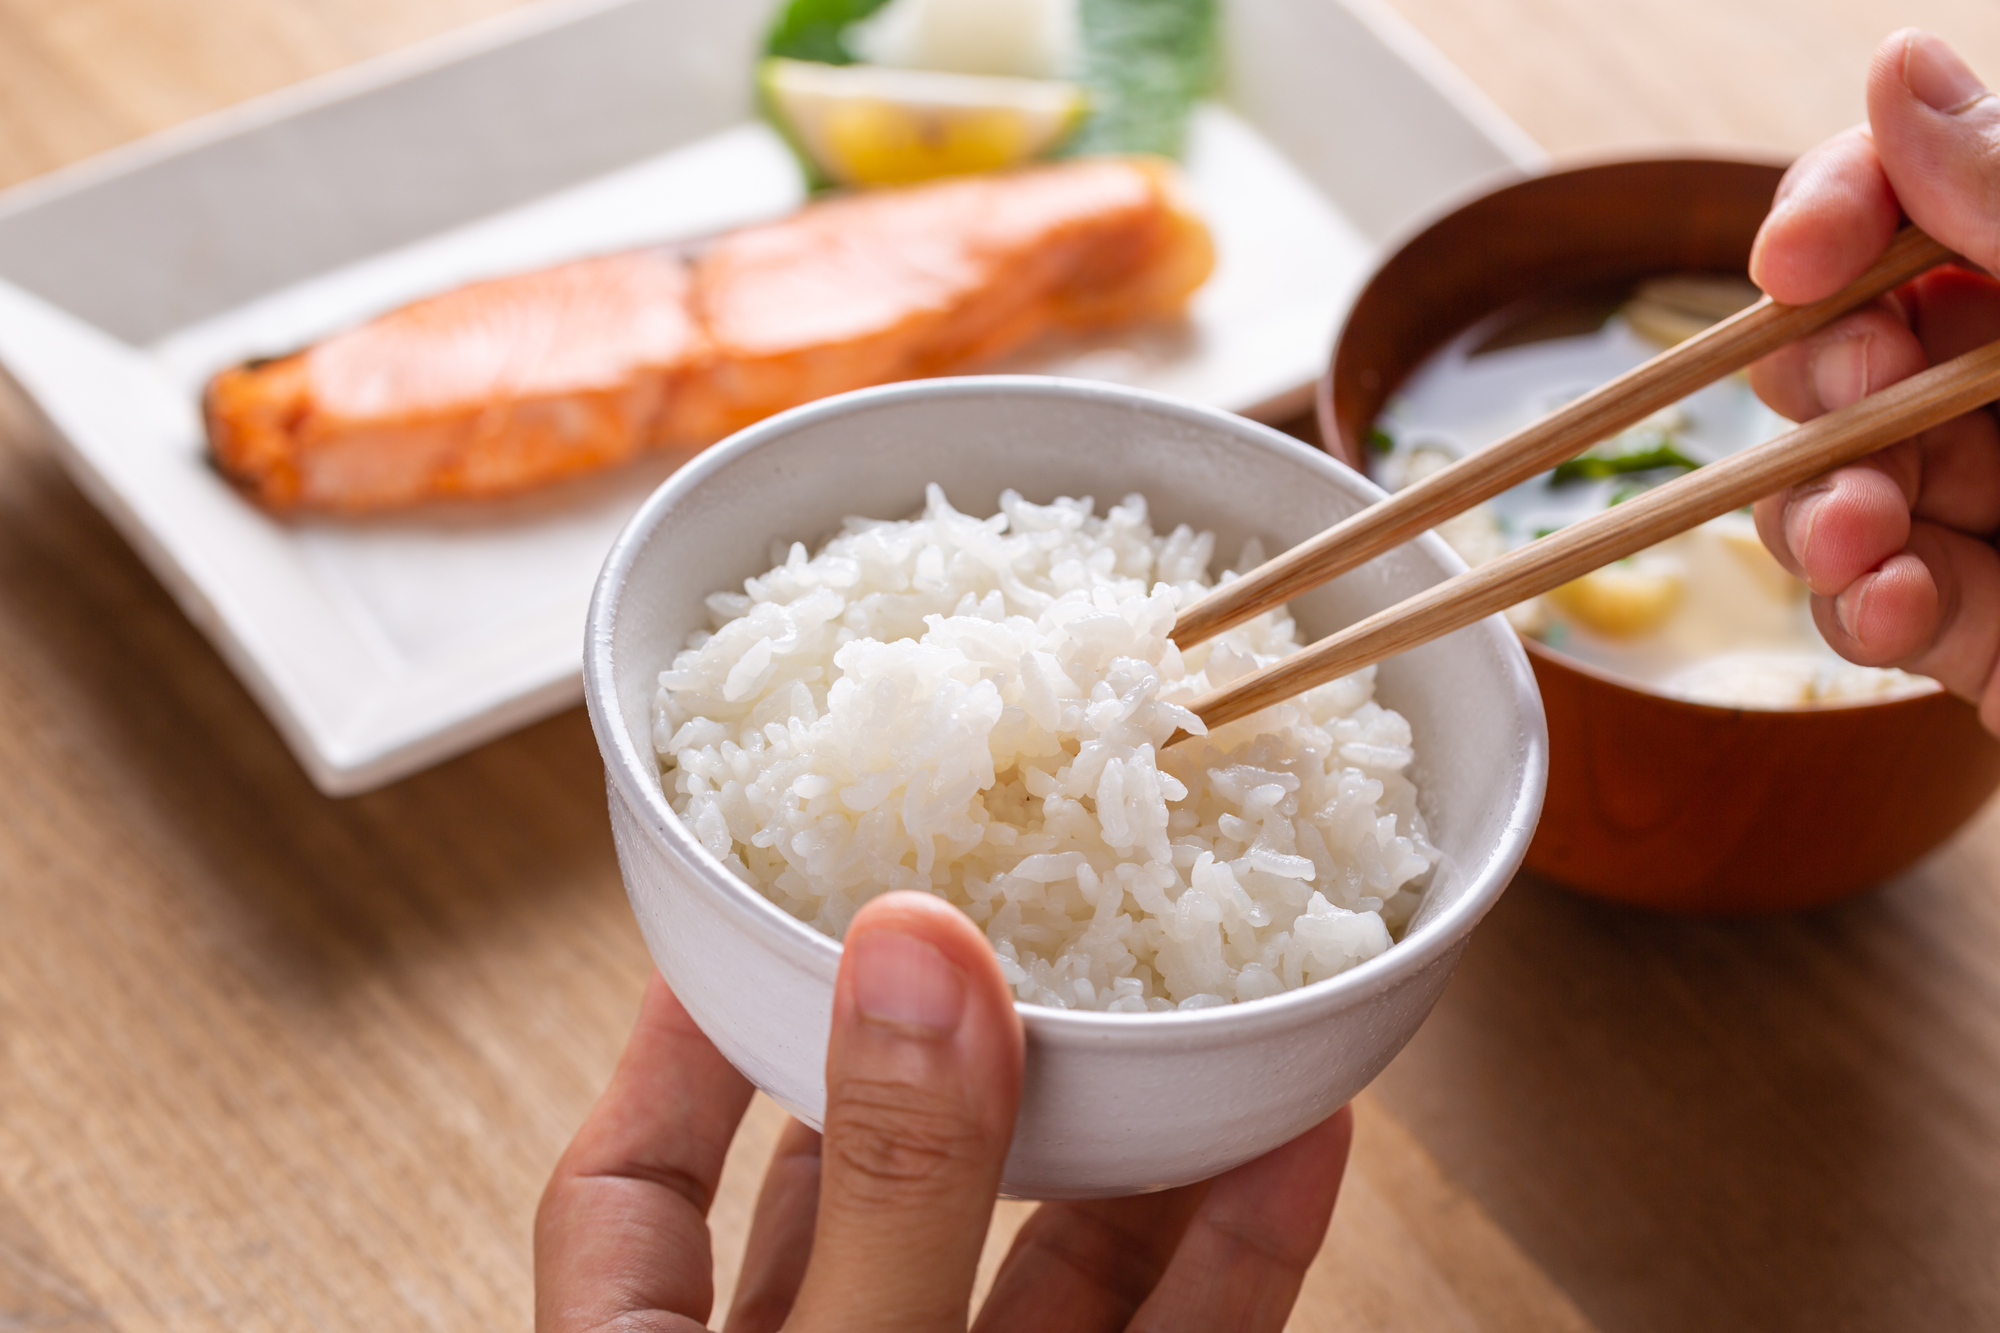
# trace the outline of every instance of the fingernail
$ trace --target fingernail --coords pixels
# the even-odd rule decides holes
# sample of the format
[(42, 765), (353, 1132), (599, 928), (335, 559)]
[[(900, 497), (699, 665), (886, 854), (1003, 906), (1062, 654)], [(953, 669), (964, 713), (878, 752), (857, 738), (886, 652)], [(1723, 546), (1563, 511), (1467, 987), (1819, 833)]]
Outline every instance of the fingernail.
[(1870, 339), (1867, 335), (1841, 339), (1821, 347), (1813, 359), (1813, 375), (1815, 391), (1823, 407), (1830, 410), (1847, 406), (1867, 395), (1869, 386), (1867, 361)]
[(1984, 97), (1988, 91), (1976, 74), (1945, 42), (1930, 33), (1920, 31), (1912, 34), (1906, 43), (1903, 73), (1904, 83), (1918, 99), (1939, 112), (1955, 113)]
[(1795, 560), (1802, 566), (1806, 566), (1816, 513), (1828, 493), (1828, 488), (1821, 487), (1796, 494), (1786, 508), (1784, 527), (1786, 542)]
[(956, 1030), (966, 1004), (966, 982), (956, 966), (926, 940), (880, 928), (846, 942), (855, 976), (854, 999), (863, 1016), (872, 1021), (920, 1029), (940, 1037)]
[(1844, 631), (1858, 643), (1860, 639), (1856, 626), (1861, 618), (1861, 605), (1869, 585), (1873, 582), (1874, 575), (1866, 575), (1834, 599), (1833, 607), (1836, 619)]
[(1799, 174), (1796, 169), (1788, 169), (1782, 176), (1774, 192), (1765, 225), (1769, 226), (1769, 217), (1777, 214), (1786, 208), (1788, 202), (1798, 186)]
[(1747, 268), (1754, 281), (1764, 274), (1763, 256), (1772, 236), (1783, 228), (1787, 216), (1791, 209), (1785, 198), (1786, 188), (1782, 183), (1753, 241), (1752, 251)]

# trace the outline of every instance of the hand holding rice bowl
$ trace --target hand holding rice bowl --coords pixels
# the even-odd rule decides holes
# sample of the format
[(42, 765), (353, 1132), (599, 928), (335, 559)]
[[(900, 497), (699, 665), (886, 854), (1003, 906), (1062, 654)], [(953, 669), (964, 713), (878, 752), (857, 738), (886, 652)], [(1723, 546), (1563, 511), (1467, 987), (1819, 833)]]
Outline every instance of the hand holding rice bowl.
[[(1122, 496), (1141, 486), (1159, 532), (1183, 523), (1216, 533), (1216, 549), (1235, 553), (1254, 535), (1270, 550), (1291, 544), (1380, 495), (1371, 485), (1318, 452), (1242, 418), (1122, 388), (1022, 376), (919, 382), (823, 400), (747, 430), (670, 479), (633, 520), (609, 558), (591, 609), (585, 691), (609, 777), (612, 822), (629, 895), (655, 961), (706, 1033), (753, 1082), (810, 1125), (823, 1111), (825, 1046), (839, 945), (732, 873), (669, 804), (653, 742), (659, 675), (695, 632), (713, 630), (706, 597), (771, 567), (773, 536), (819, 542), (852, 514), (915, 514), (931, 479), (967, 514), (994, 513), (1009, 488), (1044, 506), (1062, 496)], [(1407, 773), (1437, 863), (1398, 944), (1331, 977), (1264, 998), (1188, 1011), (1128, 1013), (1021, 1006), (1028, 1042), (1026, 1093), (1004, 1179), (1009, 1192), (1040, 1197), (1098, 1197), (1204, 1179), (1290, 1139), (1352, 1097), (1402, 1047), (1440, 993), (1472, 930), (1517, 866), (1540, 803), (1545, 744), (1538, 700), (1517, 641), (1496, 622), (1486, 621), (1381, 666), (1373, 701), (1403, 716), (1419, 741)], [(1316, 637), (1461, 568), (1438, 541), (1427, 537), (1293, 603), (1301, 637)]]
[[(1406, 769), (1414, 758), (1409, 722), (1373, 701), (1372, 667), (1211, 733), (1181, 704), (1302, 647), (1289, 614), (1270, 611), (1182, 654), (1169, 637), (1179, 608), (1206, 591), (1214, 536), (1183, 525), (1156, 537), (1137, 493), (1099, 518), (1089, 498), (1034, 505), (1009, 489), (991, 520), (959, 514), (933, 484), (921, 518), (900, 522), (851, 518), (816, 556), (796, 541), (780, 566), (708, 601), (716, 629), (696, 633), (661, 678), (654, 741), (674, 807), (709, 852), (793, 915), (838, 938), (865, 900), (896, 888), (935, 892), (984, 926), (1020, 999), (1045, 1006), (1145, 1013), (1257, 999), (1336, 974), (1383, 952), (1415, 911), (1435, 859)], [(1234, 566), (1245, 571), (1263, 560), (1254, 538)]]

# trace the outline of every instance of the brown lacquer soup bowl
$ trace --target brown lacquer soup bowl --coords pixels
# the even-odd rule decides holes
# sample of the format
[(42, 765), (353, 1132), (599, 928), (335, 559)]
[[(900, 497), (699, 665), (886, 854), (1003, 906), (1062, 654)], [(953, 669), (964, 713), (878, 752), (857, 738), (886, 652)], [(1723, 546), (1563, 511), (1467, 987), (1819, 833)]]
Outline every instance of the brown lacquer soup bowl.
[[(1765, 708), (1717, 707), (1678, 698), (1524, 638), (1544, 700), (1552, 750), (1546, 804), (1526, 862), (1531, 869), (1576, 889), (1631, 904), (1675, 911), (1734, 914), (1803, 908), (1865, 890), (1903, 871), (1953, 833), (2000, 786), (2000, 743), (1982, 730), (1970, 705), (1937, 689), (1876, 700)], [(1344, 327), (1318, 395), (1319, 425), (1331, 453), (1365, 468), (1367, 433), (1393, 394), (1431, 354), (1474, 325), (1514, 307), (1632, 286), (1649, 277), (1686, 272), (1742, 274), (1783, 167), (1740, 160), (1661, 159), (1600, 163), (1507, 183), (1430, 222), (1392, 253), (1363, 290)]]

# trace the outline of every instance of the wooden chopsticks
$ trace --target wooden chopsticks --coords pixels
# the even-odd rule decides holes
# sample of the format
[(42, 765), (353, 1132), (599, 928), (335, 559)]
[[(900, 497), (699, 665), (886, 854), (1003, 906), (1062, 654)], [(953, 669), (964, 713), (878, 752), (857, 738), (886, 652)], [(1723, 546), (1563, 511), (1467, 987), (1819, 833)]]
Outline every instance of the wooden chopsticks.
[(1951, 360), (1775, 438), (1705, 466), (1406, 599), (1189, 705), (1211, 729), (1462, 627), (1723, 514), (2000, 398), (2000, 341)]
[(1286, 602), (1492, 496), (1578, 454), (1606, 438), (1953, 257), (1951, 252), (1916, 227), (1905, 227), (1870, 269), (1839, 293), (1811, 305), (1787, 306), (1767, 297), (1519, 431), (1465, 457), (1344, 520), (1188, 606), (1178, 617), (1171, 636), (1183, 650)]

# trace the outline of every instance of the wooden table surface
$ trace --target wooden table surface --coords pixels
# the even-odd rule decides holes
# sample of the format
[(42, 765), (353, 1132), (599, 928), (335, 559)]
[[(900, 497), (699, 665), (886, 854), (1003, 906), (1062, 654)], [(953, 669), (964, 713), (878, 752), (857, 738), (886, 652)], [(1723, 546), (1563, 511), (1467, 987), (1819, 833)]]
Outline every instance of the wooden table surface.
[[(590, 731), (578, 709), (384, 791), (342, 802), (317, 796), (242, 688), (17, 413), (0, 419), (0, 1330), (509, 1329), (530, 1318), (529, 1220), (542, 1180), (615, 1059), (648, 965), (618, 883)], [(1359, 1103), (1358, 1144), (1333, 1229), (1293, 1321), (1298, 1330), (2000, 1329), (2000, 806), (1902, 880), (1844, 906), (1789, 919), (1727, 924), (1667, 920), (1603, 906), (1522, 877), (1483, 926), (1434, 1018)], [(1875, 40), (1900, 22), (1928, 23), (2000, 78), (2000, 7), (1987, 0), (1396, 0), (1398, 8), (1542, 143), (1564, 155), (1686, 142), (1795, 151), (1860, 116), (1860, 69)], [(0, 0), (0, 185), (17, 181), (182, 119), (504, 8), (509, 0)], [(779, 1115), (760, 1102), (732, 1160), (713, 1218), (729, 1254)], [(995, 1247), (1020, 1217), (1004, 1207)]]

